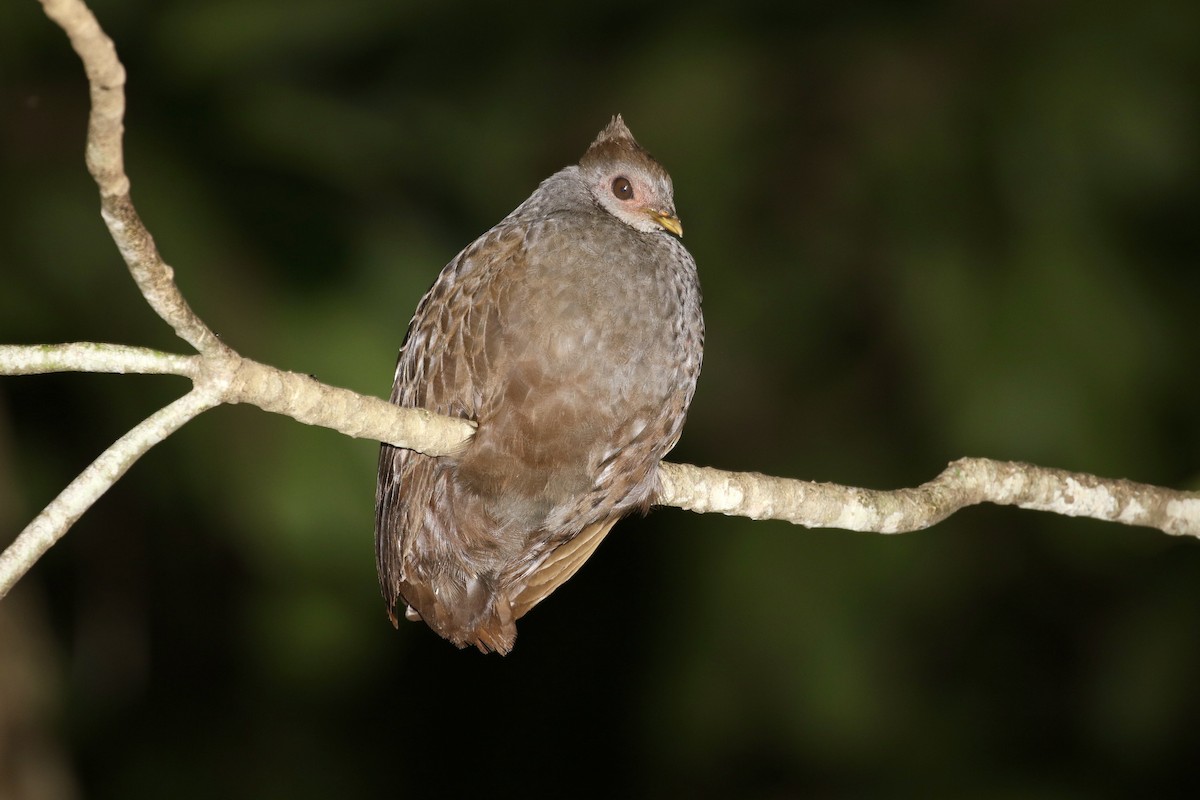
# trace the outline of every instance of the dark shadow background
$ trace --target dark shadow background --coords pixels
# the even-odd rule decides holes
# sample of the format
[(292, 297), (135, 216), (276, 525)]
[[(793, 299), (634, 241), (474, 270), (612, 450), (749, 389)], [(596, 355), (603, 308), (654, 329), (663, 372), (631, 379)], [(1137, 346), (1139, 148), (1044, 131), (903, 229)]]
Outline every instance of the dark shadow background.
[[(615, 111), (673, 173), (677, 202), (705, 286), (708, 344), (704, 374), (677, 460), (883, 488), (918, 484), (963, 454), (1015, 459), (1182, 488), (1200, 488), (1200, 46), (1200, 5), (1187, 0), (1110, 4), (1055, 2), (498, 4), (341, 0), (100, 0), (95, 8), (128, 67), (127, 162), (136, 202), (193, 306), (230, 344), (251, 357), (381, 396), (412, 309), (443, 263), (582, 151)], [(522, 622), (516, 652), (504, 659), (455, 650), (418, 625), (391, 630), (376, 590), (371, 539), (375, 446), (245, 408), (218, 408), (147, 455), (0, 606), (41, 641), (40, 712), (26, 726), (49, 737), (80, 797), (109, 798), (491, 796), (768, 798), (889, 796), (1058, 797), (1151, 796), (1195, 790), (1200, 740), (1200, 546), (1151, 531), (991, 507), (969, 510), (925, 533), (885, 538), (665, 510), (621, 524), (584, 571)], [(137, 295), (103, 227), (82, 158), (87, 95), (78, 60), (33, 0), (0, 3), (0, 342), (114, 341), (184, 351)], [(168, 377), (65, 375), (0, 380), (0, 516), (6, 541), (108, 443), (187, 386)]]

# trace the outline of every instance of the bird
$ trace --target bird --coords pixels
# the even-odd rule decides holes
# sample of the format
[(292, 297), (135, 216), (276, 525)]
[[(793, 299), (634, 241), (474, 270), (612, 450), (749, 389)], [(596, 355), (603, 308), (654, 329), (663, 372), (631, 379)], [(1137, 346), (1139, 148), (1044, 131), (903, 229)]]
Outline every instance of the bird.
[(650, 509), (658, 488), (657, 465), (679, 440), (701, 368), (704, 336), (700, 286), (694, 259), (684, 246), (669, 173), (637, 142), (619, 113), (603, 128), (579, 161), (547, 177), (525, 201), (449, 261), (416, 308), (398, 356), (390, 402), (475, 422), (476, 434), (459, 452), (438, 458), (384, 443), (380, 450), (376, 497), (375, 543), (378, 579), (390, 620), (398, 628), (398, 610), (461, 648), (508, 654), (516, 641), (516, 621), (577, 572), (621, 516)]

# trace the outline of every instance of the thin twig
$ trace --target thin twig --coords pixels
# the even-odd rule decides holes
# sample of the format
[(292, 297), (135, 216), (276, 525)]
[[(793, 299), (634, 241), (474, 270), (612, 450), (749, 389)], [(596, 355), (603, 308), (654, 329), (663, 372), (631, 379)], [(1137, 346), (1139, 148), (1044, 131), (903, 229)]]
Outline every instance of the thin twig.
[(4, 596), (16, 582), (51, 546), (57, 542), (83, 513), (89, 508), (147, 451), (197, 415), (219, 404), (219, 398), (209, 390), (196, 389), (153, 414), (121, 437), (86, 468), (48, 505), (33, 519), (12, 544), (0, 556), (0, 597)]
[(149, 232), (138, 215), (130, 197), (130, 183), (124, 169), (123, 148), (123, 120), (125, 108), (125, 71), (117, 56), (114, 44), (101, 28), (90, 10), (82, 0), (40, 0), (47, 15), (67, 33), (73, 47), (83, 62), (89, 84), (91, 100), (86, 153), (87, 166), (99, 188), (101, 196), (101, 214), (140, 291), (156, 313), (173, 328), (177, 335), (201, 353), (219, 353), (228, 349), (189, 306), (174, 282), (173, 271), (162, 259)]
[(129, 373), (144, 374), (171, 374), (195, 378), (199, 370), (199, 358), (195, 356), (183, 356), (145, 348), (114, 344), (85, 342), (49, 345), (0, 345), (0, 375), (24, 375), (60, 372)]

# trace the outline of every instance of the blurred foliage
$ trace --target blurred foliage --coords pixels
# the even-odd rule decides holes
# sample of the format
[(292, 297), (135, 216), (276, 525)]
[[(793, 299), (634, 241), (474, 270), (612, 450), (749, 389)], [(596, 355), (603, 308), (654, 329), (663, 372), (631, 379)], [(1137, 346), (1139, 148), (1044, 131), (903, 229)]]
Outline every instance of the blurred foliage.
[[(962, 454), (1017, 459), (1184, 488), (1200, 488), (1200, 47), (1200, 4), (1182, 0), (1100, 5), (1075, 2), (496, 4), (368, 0), (96, 0), (95, 9), (128, 67), (127, 161), (136, 202), (195, 309), (244, 354), (368, 393), (385, 394), (408, 316), (442, 264), (560, 166), (574, 161), (614, 111), (668, 167), (708, 299), (706, 368), (678, 459), (881, 488), (919, 483)], [(59, 659), (57, 728), (88, 798), (384, 797), (479, 790), (500, 796), (850, 797), (861, 796), (1085, 797), (1178, 794), (1194, 789), (1200, 706), (1200, 547), (1153, 532), (1003, 509), (973, 509), (925, 533), (890, 539), (667, 511), (623, 523), (582, 573), (523, 622), (516, 652), (506, 659), (455, 650), (418, 625), (391, 631), (376, 593), (371, 536), (375, 447), (244, 408), (219, 408), (146, 456), (17, 589), (40, 598)], [(87, 93), (76, 57), (33, 0), (0, 4), (0, 169), (8, 208), (0, 223), (0, 342), (102, 340), (183, 349), (138, 298), (103, 228), (82, 159)], [(0, 518), (14, 531), (117, 435), (185, 388), (172, 378), (62, 375), (0, 381)]]

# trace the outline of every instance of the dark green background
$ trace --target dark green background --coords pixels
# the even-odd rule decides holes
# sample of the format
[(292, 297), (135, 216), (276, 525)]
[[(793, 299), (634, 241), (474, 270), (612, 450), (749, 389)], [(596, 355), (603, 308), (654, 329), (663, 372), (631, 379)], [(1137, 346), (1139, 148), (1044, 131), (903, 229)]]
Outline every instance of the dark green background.
[[(338, 0), (102, 0), (95, 7), (129, 69), (126, 154), (135, 200), (195, 309), (243, 354), (382, 396), (410, 313), (442, 264), (583, 149), (615, 111), (668, 168), (705, 291), (709, 346), (694, 409), (675, 459), (884, 489), (920, 483), (963, 454), (1016, 459), (1183, 488), (1200, 488), (1200, 5), (1188, 0), (1108, 4), (1057, 2), (500, 4)], [(80, 793), (95, 798), (506, 796), (603, 797), (1145, 797), (1195, 788), (1200, 744), (1200, 546), (1155, 532), (992, 507), (969, 510), (928, 532), (888, 538), (665, 510), (620, 525), (583, 572), (522, 622), (516, 651), (505, 659), (456, 650), (416, 624), (391, 630), (376, 589), (371, 538), (375, 446), (238, 406), (208, 413), (147, 455), (32, 572), (5, 607), (47, 638), (43, 722), (60, 742)], [(102, 340), (184, 350), (139, 299), (103, 227), (82, 158), (86, 94), (79, 62), (33, 0), (0, 3), (0, 342)], [(0, 516), (6, 541), (85, 464), (126, 429), (187, 387), (175, 377), (65, 375), (0, 380)]]

